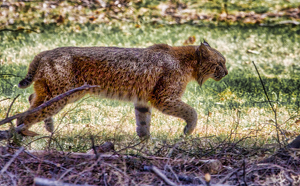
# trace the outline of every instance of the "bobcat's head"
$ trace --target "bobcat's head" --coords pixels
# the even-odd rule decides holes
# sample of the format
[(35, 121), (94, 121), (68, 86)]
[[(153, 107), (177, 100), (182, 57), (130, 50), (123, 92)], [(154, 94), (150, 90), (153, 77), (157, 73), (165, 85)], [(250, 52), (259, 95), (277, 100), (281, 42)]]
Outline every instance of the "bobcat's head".
[(226, 61), (225, 57), (219, 52), (215, 49), (211, 48), (209, 44), (204, 40), (204, 41), (198, 48), (196, 52), (198, 60), (198, 67), (197, 82), (198, 82), (200, 86), (208, 79), (211, 78), (215, 80), (215, 81), (219, 81), (220, 80), (228, 74), (228, 71), (225, 65)]

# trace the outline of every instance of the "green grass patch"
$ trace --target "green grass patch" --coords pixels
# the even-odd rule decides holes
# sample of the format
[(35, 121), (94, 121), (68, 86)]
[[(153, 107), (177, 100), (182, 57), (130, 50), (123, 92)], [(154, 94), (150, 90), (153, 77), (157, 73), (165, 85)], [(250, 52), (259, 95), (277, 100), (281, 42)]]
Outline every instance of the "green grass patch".
[[(12, 98), (18, 94), (22, 94), (12, 107), (11, 115), (26, 110), (29, 106), (26, 99), (32, 92), (32, 88), (22, 90), (17, 87), (17, 83), (25, 76), (29, 64), (36, 54), (42, 51), (64, 46), (107, 46), (130, 47), (147, 47), (157, 43), (165, 43), (176, 46), (182, 45), (189, 36), (195, 36), (197, 45), (203, 39), (207, 40), (211, 46), (217, 49), (226, 57), (229, 74), (220, 82), (209, 80), (201, 87), (194, 82), (189, 85), (182, 99), (196, 109), (199, 116), (198, 125), (193, 137), (205, 137), (214, 136), (214, 140), (238, 140), (246, 136), (252, 137), (243, 142), (245, 146), (275, 142), (276, 133), (273, 121), (274, 115), (268, 104), (257, 74), (251, 62), (253, 61), (257, 64), (272, 103), (277, 107), (279, 125), (284, 130), (289, 130), (299, 133), (299, 128), (294, 121), (298, 119), (299, 109), (299, 89), (300, 84), (298, 59), (300, 58), (300, 26), (263, 27), (255, 26), (233, 26), (229, 27), (212, 25), (202, 26), (189, 24), (172, 26), (157, 24), (141, 24), (138, 29), (135, 24), (117, 23), (119, 24), (94, 24), (61, 26), (47, 25), (42, 28), (43, 32), (39, 33), (13, 32), (0, 32), (0, 90), (1, 100), (7, 97)], [(98, 142), (110, 140), (120, 144), (119, 149), (124, 143), (129, 144), (138, 139), (135, 133), (135, 127), (134, 110), (132, 104), (104, 99), (88, 98), (68, 106), (55, 117), (56, 125), (55, 141), (51, 141), (50, 146), (59, 149), (77, 151), (84, 151), (90, 147), (90, 134), (95, 135)], [(184, 122), (179, 119), (170, 116), (166, 116), (154, 110), (151, 129), (154, 140), (170, 140), (174, 142), (181, 138)], [(11, 100), (0, 101), (0, 118), (5, 118)], [(48, 138), (43, 138), (31, 143), (32, 148), (43, 148), (49, 144)], [(33, 127), (33, 130), (44, 135), (48, 135), (41, 122)], [(29, 143), (33, 139), (25, 139), (24, 144)], [(8, 127), (1, 125), (1, 130)]]

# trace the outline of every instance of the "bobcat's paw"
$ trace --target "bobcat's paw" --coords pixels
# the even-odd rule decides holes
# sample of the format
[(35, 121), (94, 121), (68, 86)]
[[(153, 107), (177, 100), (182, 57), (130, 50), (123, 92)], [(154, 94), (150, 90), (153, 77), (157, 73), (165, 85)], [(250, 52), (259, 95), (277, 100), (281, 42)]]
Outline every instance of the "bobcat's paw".
[(44, 120), (44, 125), (47, 131), (51, 133), (53, 133), (54, 129), (54, 122), (52, 118), (52, 117), (48, 118)]
[(151, 135), (150, 134), (146, 134), (142, 135), (144, 134), (141, 135), (141, 133), (138, 133), (139, 138), (141, 142), (146, 142), (147, 143), (151, 137)]
[(21, 130), (21, 134), (24, 136), (29, 136), (33, 137), (39, 135), (39, 134), (34, 132), (27, 129), (26, 129), (22, 131)]
[(185, 125), (184, 132), (185, 135), (189, 135), (193, 133), (194, 129), (195, 128), (189, 128), (186, 126)]

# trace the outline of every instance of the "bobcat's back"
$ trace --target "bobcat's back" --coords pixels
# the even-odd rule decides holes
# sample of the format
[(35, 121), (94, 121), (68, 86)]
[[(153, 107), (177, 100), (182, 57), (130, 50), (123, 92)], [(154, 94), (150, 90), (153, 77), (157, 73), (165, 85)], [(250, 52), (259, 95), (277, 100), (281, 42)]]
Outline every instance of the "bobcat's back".
[(159, 79), (163, 76), (165, 72), (177, 70), (181, 67), (179, 63), (172, 54), (172, 49), (167, 45), (156, 45), (148, 48), (128, 48), (106, 47), (67, 47), (59, 48), (39, 54), (30, 65), (29, 71), (25, 79), (19, 83), (19, 88), (25, 88), (30, 85), (33, 81), (45, 80), (49, 88), (49, 92), (53, 95), (57, 95), (63, 92), (58, 90), (66, 91), (73, 88), (81, 86), (85, 83), (92, 85), (97, 85), (100, 87), (92, 89), (90, 93), (100, 95), (105, 97), (126, 100), (135, 102), (140, 101), (147, 102), (150, 95)]

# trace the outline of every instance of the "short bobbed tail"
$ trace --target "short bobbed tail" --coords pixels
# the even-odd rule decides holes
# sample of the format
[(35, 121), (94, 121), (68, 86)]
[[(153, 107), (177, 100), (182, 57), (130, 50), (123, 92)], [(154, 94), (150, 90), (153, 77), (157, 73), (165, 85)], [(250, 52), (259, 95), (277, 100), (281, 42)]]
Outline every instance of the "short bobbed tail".
[(25, 78), (19, 82), (18, 87), (24, 89), (28, 87), (33, 83), (34, 79), (34, 77), (38, 69), (40, 62), (41, 58), (45, 55), (43, 54), (47, 51), (43, 52), (42, 52), (36, 56), (35, 57), (31, 63), (30, 63), (29, 67), (28, 72)]
[(32, 84), (33, 80), (32, 82), (32, 78), (30, 78), (26, 77), (26, 78), (20, 81), (18, 85), (19, 88), (24, 89), (28, 87)]

